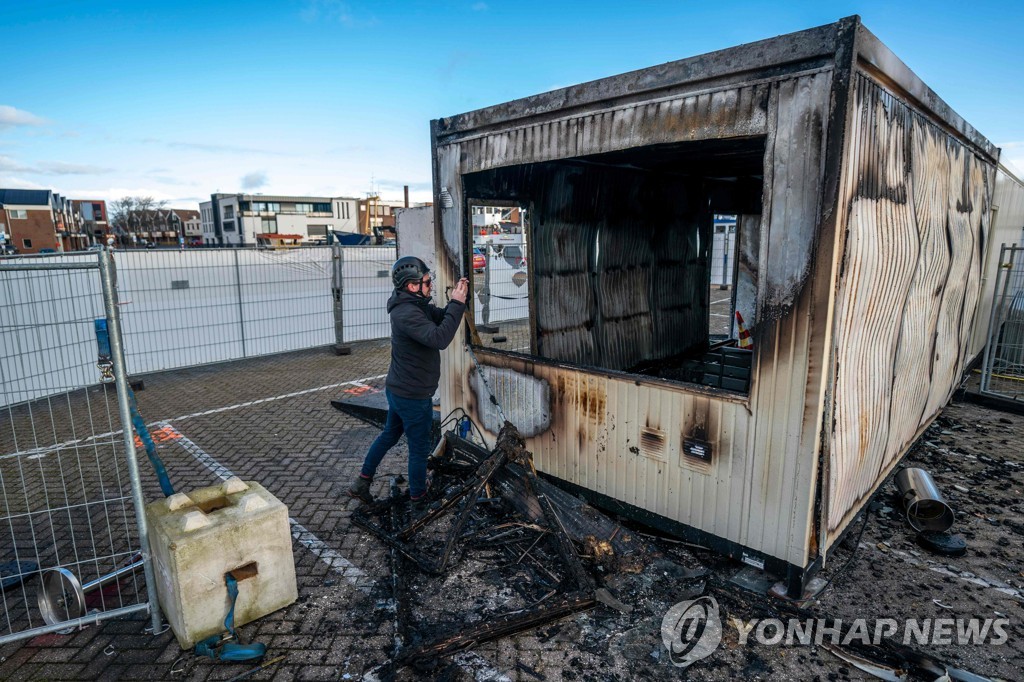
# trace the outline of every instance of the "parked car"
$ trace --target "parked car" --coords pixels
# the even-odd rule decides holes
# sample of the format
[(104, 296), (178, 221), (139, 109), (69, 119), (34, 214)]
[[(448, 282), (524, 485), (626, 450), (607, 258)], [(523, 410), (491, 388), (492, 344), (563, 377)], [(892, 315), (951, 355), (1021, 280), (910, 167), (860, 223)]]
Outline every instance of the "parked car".
[(527, 260), (523, 248), (518, 245), (512, 244), (504, 246), (502, 255), (512, 267), (521, 269), (527, 267)]
[(473, 253), (473, 269), (475, 273), (483, 272), (486, 266), (486, 258), (481, 249), (474, 248)]

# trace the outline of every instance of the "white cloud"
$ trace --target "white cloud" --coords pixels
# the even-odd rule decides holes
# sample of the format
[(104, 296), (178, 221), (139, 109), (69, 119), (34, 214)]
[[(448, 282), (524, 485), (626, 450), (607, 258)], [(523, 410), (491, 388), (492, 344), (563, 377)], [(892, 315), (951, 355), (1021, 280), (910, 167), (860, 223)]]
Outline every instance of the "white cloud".
[(1021, 171), (1024, 169), (1024, 153), (1017, 152), (1017, 154), (1005, 155), (1001, 156), (1001, 163), (1019, 179), (1024, 180), (1024, 172)]
[(13, 189), (49, 189), (49, 188), (34, 182), (17, 177), (0, 175), (0, 187), (3, 187)]
[(19, 172), (23, 170), (23, 166), (15, 161), (11, 158), (0, 154), (0, 171), (10, 171)]
[(385, 192), (389, 191), (404, 194), (404, 186), (410, 187), (410, 196), (414, 193), (423, 193), (432, 194), (432, 181), (428, 180), (422, 181), (415, 181), (396, 179), (381, 179), (376, 181), (377, 187)]
[(0, 170), (45, 175), (93, 175), (109, 173), (112, 169), (86, 164), (78, 164), (59, 161), (47, 161), (39, 162), (34, 165), (28, 165), (20, 163), (10, 157), (0, 155)]
[(124, 187), (114, 187), (103, 189), (71, 189), (59, 193), (75, 198), (103, 199), (108, 202), (128, 196), (151, 197), (156, 200), (171, 202), (178, 198), (162, 190), (154, 187), (126, 186)]
[(22, 126), (37, 126), (45, 124), (45, 120), (29, 112), (7, 105), (0, 105), (0, 130), (10, 128)]
[(241, 179), (241, 185), (244, 190), (252, 190), (264, 187), (268, 181), (267, 174), (263, 171), (256, 171), (244, 175)]
[(61, 175), (90, 175), (111, 173), (111, 169), (87, 164), (79, 164), (56, 161), (57, 162), (41, 162), (37, 164), (37, 172), (44, 174)]

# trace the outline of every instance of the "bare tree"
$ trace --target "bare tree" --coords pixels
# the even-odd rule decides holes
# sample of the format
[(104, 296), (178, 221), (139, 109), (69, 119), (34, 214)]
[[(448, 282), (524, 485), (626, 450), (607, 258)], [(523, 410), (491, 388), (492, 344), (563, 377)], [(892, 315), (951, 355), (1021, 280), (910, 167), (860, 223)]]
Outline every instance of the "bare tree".
[(111, 203), (111, 224), (115, 232), (123, 243), (129, 243), (132, 235), (141, 232), (151, 232), (164, 229), (165, 218), (164, 213), (165, 201), (158, 201), (149, 196), (141, 197), (126, 196)]
[(112, 201), (109, 208), (110, 212), (110, 224), (114, 232), (119, 235), (124, 235), (128, 233), (130, 229), (130, 220), (135, 207), (135, 197), (123, 197), (123, 198)]

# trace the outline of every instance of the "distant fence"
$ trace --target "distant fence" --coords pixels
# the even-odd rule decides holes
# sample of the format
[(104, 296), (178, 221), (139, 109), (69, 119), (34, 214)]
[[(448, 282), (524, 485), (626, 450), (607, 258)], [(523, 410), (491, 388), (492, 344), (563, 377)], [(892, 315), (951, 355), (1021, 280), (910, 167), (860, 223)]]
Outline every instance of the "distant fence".
[(710, 284), (725, 288), (732, 285), (735, 265), (736, 243), (736, 223), (722, 223), (715, 225), (711, 247), (710, 276)]
[(523, 247), (519, 245), (494, 246), (489, 244), (479, 247), (485, 258), (483, 270), (478, 274), (480, 282), (476, 290), (475, 303), (476, 321), (485, 325), (491, 325), (496, 323), (529, 319), (529, 277), (528, 266)]
[(1024, 400), (1024, 247), (1015, 245), (1009, 246), (1003, 245), (1001, 249), (989, 332), (982, 369), (981, 392), (1016, 400)]
[(339, 317), (342, 323), (338, 342), (342, 343), (390, 337), (390, 321), (386, 308), (387, 301), (393, 291), (390, 270), (396, 258), (396, 246), (370, 246), (366, 247), (334, 247), (336, 270), (341, 276), (344, 306)]
[[(253, 249), (172, 249), (115, 251), (114, 258), (123, 322), (128, 373), (134, 375), (389, 336), (390, 328), (385, 303), (392, 290), (389, 272), (395, 257), (395, 247), (315, 247), (285, 250)], [(94, 301), (100, 294), (95, 278), (78, 278), (73, 284), (54, 271), (34, 271), (30, 275), (5, 277), (0, 283), (0, 343), (4, 349), (19, 348), (17, 356), (5, 352), (0, 358), (1, 406), (21, 403), (56, 393), (55, 387), (68, 391), (95, 384), (95, 358), (89, 344), (70, 344), (66, 325), (75, 321), (76, 337), (93, 333), (80, 319), (83, 309), (76, 301)], [(1, 264), (95, 262), (96, 254), (77, 254), (29, 258), (0, 258)], [(44, 292), (58, 303), (44, 309), (33, 303)], [(341, 284), (341, 307), (336, 306), (339, 280)]]

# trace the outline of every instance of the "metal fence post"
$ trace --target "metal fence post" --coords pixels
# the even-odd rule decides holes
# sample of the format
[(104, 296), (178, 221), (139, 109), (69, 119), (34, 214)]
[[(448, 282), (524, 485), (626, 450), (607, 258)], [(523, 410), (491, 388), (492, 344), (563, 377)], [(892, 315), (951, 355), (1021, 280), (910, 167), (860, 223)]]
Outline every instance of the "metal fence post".
[(234, 266), (236, 278), (236, 287), (238, 307), (240, 332), (243, 358), (248, 357), (246, 346), (245, 324), (242, 287), (240, 273), (238, 249), (233, 249), (234, 255)]
[(491, 264), (492, 258), (496, 257), (495, 251), (492, 244), (486, 244), (484, 247), (485, 261), (483, 285), (479, 293), (479, 297), (482, 305), (481, 310), (481, 320), (476, 322), (476, 328), (480, 333), (495, 334), (500, 331), (499, 326), (490, 324), (491, 285), (492, 283), (492, 271)]
[(344, 344), (344, 250), (341, 244), (335, 242), (332, 246), (332, 282), (331, 287), (333, 302), (333, 309), (335, 333), (335, 341), (334, 350), (337, 355), (351, 355), (351, 347)]
[[(1001, 293), (1000, 286), (1004, 274), (1003, 261), (1007, 246), (1003, 244), (1000, 251), (993, 296), (993, 306), (991, 310), (982, 366), (980, 385), (980, 391), (984, 393), (989, 390), (990, 376), (992, 369), (992, 363), (995, 350), (995, 331), (999, 326), (997, 320), (1001, 315), (1002, 302), (1005, 297), (1005, 284)], [(1006, 271), (1005, 283), (1009, 282), (1009, 271)]]
[(114, 266), (108, 250), (104, 249), (98, 253), (99, 266), (105, 314), (108, 327), (119, 414), (122, 425), (125, 456), (127, 463), (133, 503), (136, 515), (150, 611), (152, 631), (154, 635), (160, 632), (161, 619), (149, 541), (148, 526), (135, 449), (128, 393), (128, 385), (116, 288), (114, 284)]

